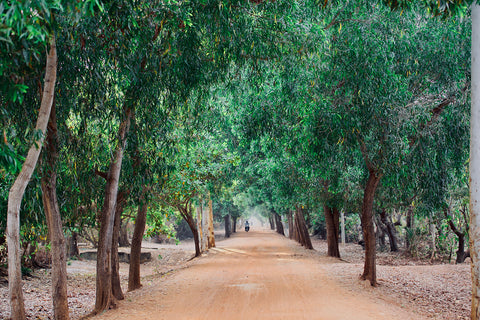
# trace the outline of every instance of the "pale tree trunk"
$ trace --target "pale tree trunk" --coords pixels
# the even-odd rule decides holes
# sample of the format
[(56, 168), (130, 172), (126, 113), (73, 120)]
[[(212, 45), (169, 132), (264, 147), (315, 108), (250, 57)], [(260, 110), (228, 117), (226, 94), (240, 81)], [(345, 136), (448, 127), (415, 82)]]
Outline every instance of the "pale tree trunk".
[(111, 257), (112, 273), (111, 271), (112, 279), (112, 293), (114, 297), (118, 300), (124, 300), (124, 295), (121, 286), (121, 282), (119, 272), (119, 258), (118, 253), (121, 218), (126, 200), (127, 192), (123, 190), (119, 190), (117, 198), (115, 212), (114, 225), (112, 238), (111, 249), (112, 253)]
[(126, 106), (125, 110), (124, 119), (119, 127), (118, 144), (112, 159), (108, 173), (103, 206), (100, 219), (100, 228), (97, 255), (96, 278), (96, 302), (93, 314), (97, 314), (115, 305), (115, 299), (112, 293), (112, 256), (111, 245), (112, 241), (117, 197), (119, 181), (124, 150), (126, 145), (126, 138), (130, 125), (130, 121), (134, 111), (130, 108)]
[(478, 60), (480, 57), (480, 5), (472, 4), (472, 46), (471, 55), (472, 59), (471, 64), (471, 82), (472, 86), (471, 93), (470, 146), (470, 160), (469, 164), (470, 176), (470, 202), (469, 206), (470, 212), (470, 251), (472, 262), (471, 266), (472, 286), (472, 296), (471, 319), (476, 320), (480, 319), (480, 243), (480, 146), (480, 61)]
[(207, 228), (205, 224), (206, 217), (205, 216), (205, 212), (204, 208), (203, 201), (200, 197), (199, 199), (199, 204), (197, 208), (197, 227), (198, 239), (200, 247), (200, 253), (205, 252), (206, 249), (207, 251), (207, 238), (206, 233)]
[(10, 190), (8, 199), (7, 224), (6, 234), (8, 250), (8, 272), (9, 294), (11, 313), (10, 317), (14, 319), (25, 319), (24, 301), (22, 289), (21, 266), (21, 254), (19, 230), (20, 228), (20, 208), (25, 190), (34, 170), (40, 154), (53, 102), (54, 96), (57, 66), (57, 58), (55, 38), (53, 36), (50, 41), (50, 49), (47, 58), (44, 86), (41, 104), (35, 129), (36, 132), (40, 131), (42, 133), (40, 139), (31, 146), (26, 157), (21, 170)]
[(148, 203), (145, 196), (146, 192), (146, 187), (142, 191), (142, 192), (135, 222), (134, 232), (133, 234), (131, 248), (130, 259), (129, 272), (128, 291), (136, 290), (141, 287), (140, 274), (140, 266), (141, 250), (141, 246), (146, 224), (146, 216), (148, 207)]
[(376, 286), (376, 243), (373, 216), (373, 203), (376, 190), (381, 178), (381, 175), (373, 170), (370, 170), (368, 179), (364, 191), (364, 197), (362, 207), (361, 218), (364, 241), (365, 241), (365, 256), (364, 271), (361, 277), (364, 280), (369, 280), (372, 286)]
[(208, 222), (209, 218), (208, 215), (209, 215), (208, 211), (208, 207), (207, 207), (205, 202), (203, 202), (202, 205), (202, 252), (206, 252), (204, 251), (208, 250)]
[(201, 201), (198, 206), (196, 208), (196, 215), (197, 231), (200, 244), (200, 248), (201, 247), (202, 237), (202, 216)]
[(53, 303), (54, 319), (59, 320), (69, 319), (69, 314), (67, 294), (66, 246), (65, 237), (63, 231), (61, 217), (57, 199), (56, 187), (57, 175), (56, 169), (58, 156), (57, 145), (58, 146), (55, 101), (52, 105), (48, 127), (44, 152), (44, 158), (41, 182), (42, 198), (48, 229), (48, 235), (51, 243), (52, 263), (52, 299)]
[(431, 237), (431, 245), (430, 243), (431, 251), (431, 258), (429, 258), (433, 261), (435, 259), (436, 253), (436, 227), (434, 223), (432, 221), (429, 226), (429, 229)]
[(213, 224), (213, 202), (209, 194), (208, 211), (208, 239), (207, 244), (208, 242), (208, 248), (216, 247), (215, 246), (214, 226)]

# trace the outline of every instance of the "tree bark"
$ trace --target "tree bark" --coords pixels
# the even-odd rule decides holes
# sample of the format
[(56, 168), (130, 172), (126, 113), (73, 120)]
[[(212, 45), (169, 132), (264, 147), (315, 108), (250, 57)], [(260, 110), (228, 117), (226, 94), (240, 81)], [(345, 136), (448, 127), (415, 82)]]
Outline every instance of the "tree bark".
[(386, 228), (385, 230), (389, 238), (390, 248), (391, 252), (397, 252), (398, 250), (397, 238), (396, 237), (394, 225), (392, 223), (388, 217), (387, 219), (387, 215), (385, 210), (380, 211), (380, 217), (381, 221), (384, 225)]
[(340, 258), (339, 245), (338, 247), (339, 237), (339, 215), (340, 217), (339, 211), (336, 207), (332, 208), (325, 204), (324, 207), (324, 212), (327, 231), (327, 256), (333, 257)]
[(225, 232), (225, 238), (229, 238), (231, 235), (231, 219), (230, 214), (228, 214), (224, 216)]
[(471, 268), (472, 286), (472, 291), (471, 320), (480, 320), (480, 263), (479, 259), (480, 255), (480, 162), (480, 60), (480, 6), (473, 2), (472, 7), (472, 33), (471, 44), (472, 48), (471, 53), (471, 108), (470, 131), (470, 160), (469, 164), (470, 180), (469, 187), (470, 199), (469, 203), (470, 215), (470, 252), (472, 260)]
[(146, 188), (142, 192), (135, 222), (134, 233), (133, 233), (130, 256), (129, 275), (128, 287), (128, 291), (132, 291), (137, 289), (141, 287), (140, 274), (140, 266), (141, 250), (141, 246), (146, 224), (146, 216), (148, 208), (148, 203), (145, 196)]
[(232, 233), (236, 233), (237, 219), (237, 217), (233, 217), (233, 222)]
[(268, 218), (269, 218), (269, 221), (271, 230), (275, 230), (275, 222), (272, 214), (270, 214)]
[[(188, 208), (190, 204), (191, 203), (187, 202), (184, 207), (180, 207), (178, 208), (182, 215), (182, 216), (189, 226), (192, 232), (194, 238), (195, 250), (195, 257), (197, 257), (201, 256), (202, 251), (201, 250), (200, 243), (200, 239), (199, 235), (200, 233), (197, 227), (197, 224), (194, 219), (190, 209)], [(197, 208), (197, 215), (198, 213), (198, 206)]]
[(51, 244), (52, 262), (52, 299), (53, 303), (54, 319), (59, 320), (64, 320), (69, 319), (69, 314), (67, 294), (66, 248), (62, 222), (59, 208), (56, 190), (57, 173), (56, 170), (58, 158), (58, 154), (57, 147), (58, 143), (55, 102), (53, 102), (49, 120), (45, 147), (41, 182), (42, 198), (48, 229), (48, 236)]
[(407, 252), (411, 252), (412, 246), (412, 241), (414, 241), (414, 222), (413, 205), (409, 205), (407, 212), (406, 223), (406, 229), (405, 240), (406, 248), (405, 248)]
[(127, 134), (129, 130), (131, 118), (133, 114), (133, 110), (129, 107), (125, 107), (124, 119), (119, 127), (118, 142), (108, 173), (103, 206), (100, 219), (100, 228), (97, 255), (96, 280), (96, 303), (92, 314), (96, 314), (115, 306), (115, 298), (112, 294), (112, 256), (111, 245), (112, 241), (117, 197), (120, 174)]
[(213, 222), (213, 202), (209, 194), (208, 211), (208, 233), (207, 240), (208, 249), (215, 247), (214, 225)]
[(375, 193), (379, 182), (382, 176), (377, 172), (371, 169), (369, 171), (369, 176), (365, 187), (361, 215), (362, 228), (365, 245), (365, 257), (364, 270), (361, 279), (365, 280), (369, 280), (372, 286), (377, 286), (376, 277), (376, 243), (373, 216), (373, 205)]
[(126, 201), (126, 192), (123, 190), (119, 190), (117, 198), (115, 212), (114, 224), (111, 247), (112, 245), (112, 293), (114, 297), (118, 300), (123, 300), (124, 296), (122, 291), (119, 272), (119, 258), (118, 253), (121, 216), (123, 212), (124, 205)]
[(307, 249), (313, 249), (313, 248), (306, 224), (303, 211), (301, 207), (297, 205), (295, 216), (295, 223), (298, 234), (300, 244), (306, 248)]
[(294, 228), (293, 221), (292, 213), (289, 209), (287, 213), (288, 225), (289, 239), (293, 239)]
[(120, 225), (119, 244), (120, 247), (129, 247), (130, 245), (130, 243), (128, 237), (128, 228), (127, 230), (129, 219), (124, 219), (126, 220), (120, 221), (121, 225)]
[(68, 256), (71, 257), (75, 256), (79, 256), (78, 241), (78, 234), (76, 231), (72, 231), (71, 237), (69, 239), (69, 246)]
[(272, 213), (274, 217), (276, 226), (276, 232), (284, 236), (285, 236), (284, 230), (280, 215), (277, 212), (273, 211)]
[(21, 170), (9, 192), (7, 215), (7, 231), (6, 229), (8, 252), (8, 272), (9, 294), (11, 313), (11, 318), (16, 319), (25, 319), (24, 300), (22, 288), (20, 235), (19, 237), (20, 223), (20, 210), (21, 204), (26, 187), (32, 175), (38, 160), (41, 150), (53, 102), (54, 96), (57, 66), (57, 58), (55, 38), (52, 36), (50, 40), (50, 49), (47, 58), (46, 69), (44, 81), (44, 89), (42, 95), (42, 99), (35, 130), (41, 132), (40, 138), (30, 147)]
[(470, 257), (470, 251), (465, 252), (465, 234), (468, 232), (463, 232), (460, 230), (458, 230), (453, 221), (450, 213), (450, 209), (445, 207), (444, 212), (445, 216), (448, 220), (448, 223), (451, 229), (457, 237), (458, 241), (458, 248), (456, 252), (456, 263), (463, 263), (467, 257)]

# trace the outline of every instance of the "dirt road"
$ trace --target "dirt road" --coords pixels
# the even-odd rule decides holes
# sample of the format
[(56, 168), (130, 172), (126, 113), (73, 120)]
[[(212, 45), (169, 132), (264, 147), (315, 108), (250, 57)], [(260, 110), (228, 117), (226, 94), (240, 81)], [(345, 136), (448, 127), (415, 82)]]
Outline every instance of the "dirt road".
[(234, 319), (353, 319), (357, 320), (386, 319), (423, 319), (417, 315), (409, 312), (394, 303), (372, 298), (368, 291), (355, 293), (340, 287), (327, 277), (320, 260), (313, 257), (295, 243), (270, 231), (252, 231), (248, 233), (240, 232), (233, 237), (221, 242), (205, 256), (198, 259), (190, 267), (173, 273), (160, 280), (157, 285), (144, 288), (144, 294), (129, 296), (121, 302), (118, 309), (109, 311), (94, 319), (219, 319), (225, 320)]

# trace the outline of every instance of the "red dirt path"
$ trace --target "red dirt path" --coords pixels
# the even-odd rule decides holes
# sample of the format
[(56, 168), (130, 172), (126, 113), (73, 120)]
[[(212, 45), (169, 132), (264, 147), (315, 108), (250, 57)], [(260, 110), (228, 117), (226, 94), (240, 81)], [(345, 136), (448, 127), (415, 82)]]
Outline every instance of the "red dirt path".
[(327, 277), (320, 260), (313, 258), (295, 243), (270, 231), (239, 232), (233, 237), (220, 243), (218, 247), (210, 250), (208, 254), (198, 259), (189, 267), (170, 274), (159, 280), (155, 287), (149, 287), (148, 291), (130, 296), (119, 304), (118, 308), (107, 312), (93, 319), (223, 319), (320, 319), (324, 320), (343, 319), (367, 320), (376, 319), (394, 320), (425, 319), (417, 314), (409, 312), (393, 302), (374, 298), (364, 292), (353, 292), (338, 285)]

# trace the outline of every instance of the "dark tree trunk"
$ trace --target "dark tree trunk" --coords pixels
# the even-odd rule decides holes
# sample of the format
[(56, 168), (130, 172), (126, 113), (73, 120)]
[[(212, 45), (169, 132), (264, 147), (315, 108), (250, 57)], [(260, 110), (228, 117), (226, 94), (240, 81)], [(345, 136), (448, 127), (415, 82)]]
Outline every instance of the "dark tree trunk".
[(67, 294), (66, 248), (60, 212), (57, 199), (56, 187), (57, 175), (56, 171), (58, 156), (57, 147), (58, 143), (55, 102), (53, 102), (48, 125), (44, 155), (44, 159), (41, 182), (42, 198), (48, 229), (48, 235), (51, 244), (52, 262), (52, 295), (54, 315), (54, 319), (69, 319), (69, 314)]
[(275, 222), (272, 214), (270, 214), (269, 217), (269, 221), (271, 230), (275, 230)]
[(128, 220), (123, 220), (122, 222), (121, 220), (119, 239), (119, 246), (122, 247), (129, 247), (130, 245), (128, 237)]
[(70, 238), (69, 239), (69, 247), (68, 256), (71, 257), (75, 256), (79, 256), (78, 241), (78, 234), (76, 231), (72, 231), (72, 234)]
[(309, 234), (306, 224), (303, 211), (301, 207), (297, 205), (297, 209), (295, 215), (295, 223), (299, 239), (300, 244), (306, 248), (307, 249), (313, 249), (313, 248)]
[(126, 199), (126, 194), (124, 190), (120, 190), (118, 194), (117, 199), (115, 211), (115, 216), (113, 232), (112, 241), (112, 276), (112, 293), (114, 297), (118, 300), (123, 300), (124, 296), (121, 287), (119, 272), (119, 258), (118, 254), (119, 240), (120, 227), (121, 221), (121, 217)]
[(120, 174), (124, 151), (126, 144), (126, 137), (129, 130), (133, 110), (127, 107), (125, 110), (125, 118), (120, 125), (118, 139), (118, 144), (110, 164), (105, 191), (104, 202), (100, 218), (100, 228), (97, 254), (96, 281), (96, 303), (92, 314), (97, 314), (116, 305), (115, 298), (112, 294), (112, 253), (111, 248), (115, 216), (115, 211)]
[(463, 263), (467, 257), (470, 257), (470, 251), (465, 252), (465, 234), (469, 232), (467, 231), (463, 232), (460, 230), (458, 230), (451, 218), (450, 210), (451, 209), (447, 208), (443, 210), (446, 218), (447, 218), (450, 228), (458, 238), (458, 248), (456, 252), (456, 263)]
[(458, 249), (456, 252), (456, 263), (463, 263), (467, 257), (470, 257), (470, 251), (465, 252), (465, 236), (464, 234), (460, 234), (458, 237)]
[(339, 245), (338, 247), (339, 237), (339, 218), (340, 214), (338, 209), (336, 207), (332, 208), (327, 205), (324, 205), (324, 211), (327, 233), (327, 248), (328, 246), (327, 255), (333, 257), (340, 258)]
[(275, 212), (272, 212), (273, 215), (275, 219), (276, 228), (276, 232), (284, 236), (285, 236), (284, 232), (284, 228), (282, 223), (281, 218), (279, 214)]
[(381, 221), (386, 228), (385, 230), (389, 237), (390, 249), (393, 252), (397, 252), (398, 250), (397, 238), (396, 237), (395, 230), (394, 226), (389, 218), (388, 218), (385, 210), (381, 210), (380, 217)]
[(379, 245), (382, 250), (385, 248), (386, 240), (385, 242), (386, 228), (380, 220), (380, 218), (377, 218), (377, 215), (374, 215), (374, 221), (376, 228), (377, 226), (375, 235), (376, 237), (376, 241)]
[(137, 213), (131, 247), (130, 259), (129, 272), (128, 291), (132, 291), (137, 289), (141, 287), (140, 274), (140, 266), (141, 250), (141, 246), (146, 224), (146, 216), (148, 207), (148, 203), (146, 200), (144, 195), (141, 195), (140, 201)]
[(231, 233), (231, 222), (230, 215), (228, 214), (224, 216), (225, 232), (225, 237), (228, 238), (230, 237)]
[(292, 213), (290, 210), (288, 210), (287, 215), (288, 223), (289, 239), (293, 239), (294, 237), (294, 229)]
[(361, 215), (362, 228), (365, 245), (365, 257), (364, 270), (361, 279), (365, 280), (369, 280), (372, 286), (377, 286), (376, 277), (376, 243), (373, 216), (373, 205), (375, 193), (379, 182), (381, 178), (380, 174), (374, 170), (370, 170), (368, 179), (365, 187)]
[(197, 257), (201, 256), (200, 240), (197, 225), (189, 207), (190, 207), (190, 202), (188, 202), (183, 206), (178, 206), (177, 208), (180, 212), (184, 220), (186, 221), (190, 228), (192, 232), (194, 238), (195, 250), (195, 257)]
[(236, 233), (237, 219), (237, 217), (233, 217), (233, 222), (232, 233)]
[(405, 248), (407, 252), (410, 252), (412, 243), (410, 242), (413, 240), (412, 237), (414, 230), (414, 222), (413, 207), (414, 206), (410, 205), (407, 210), (406, 223), (405, 243), (406, 247)]

